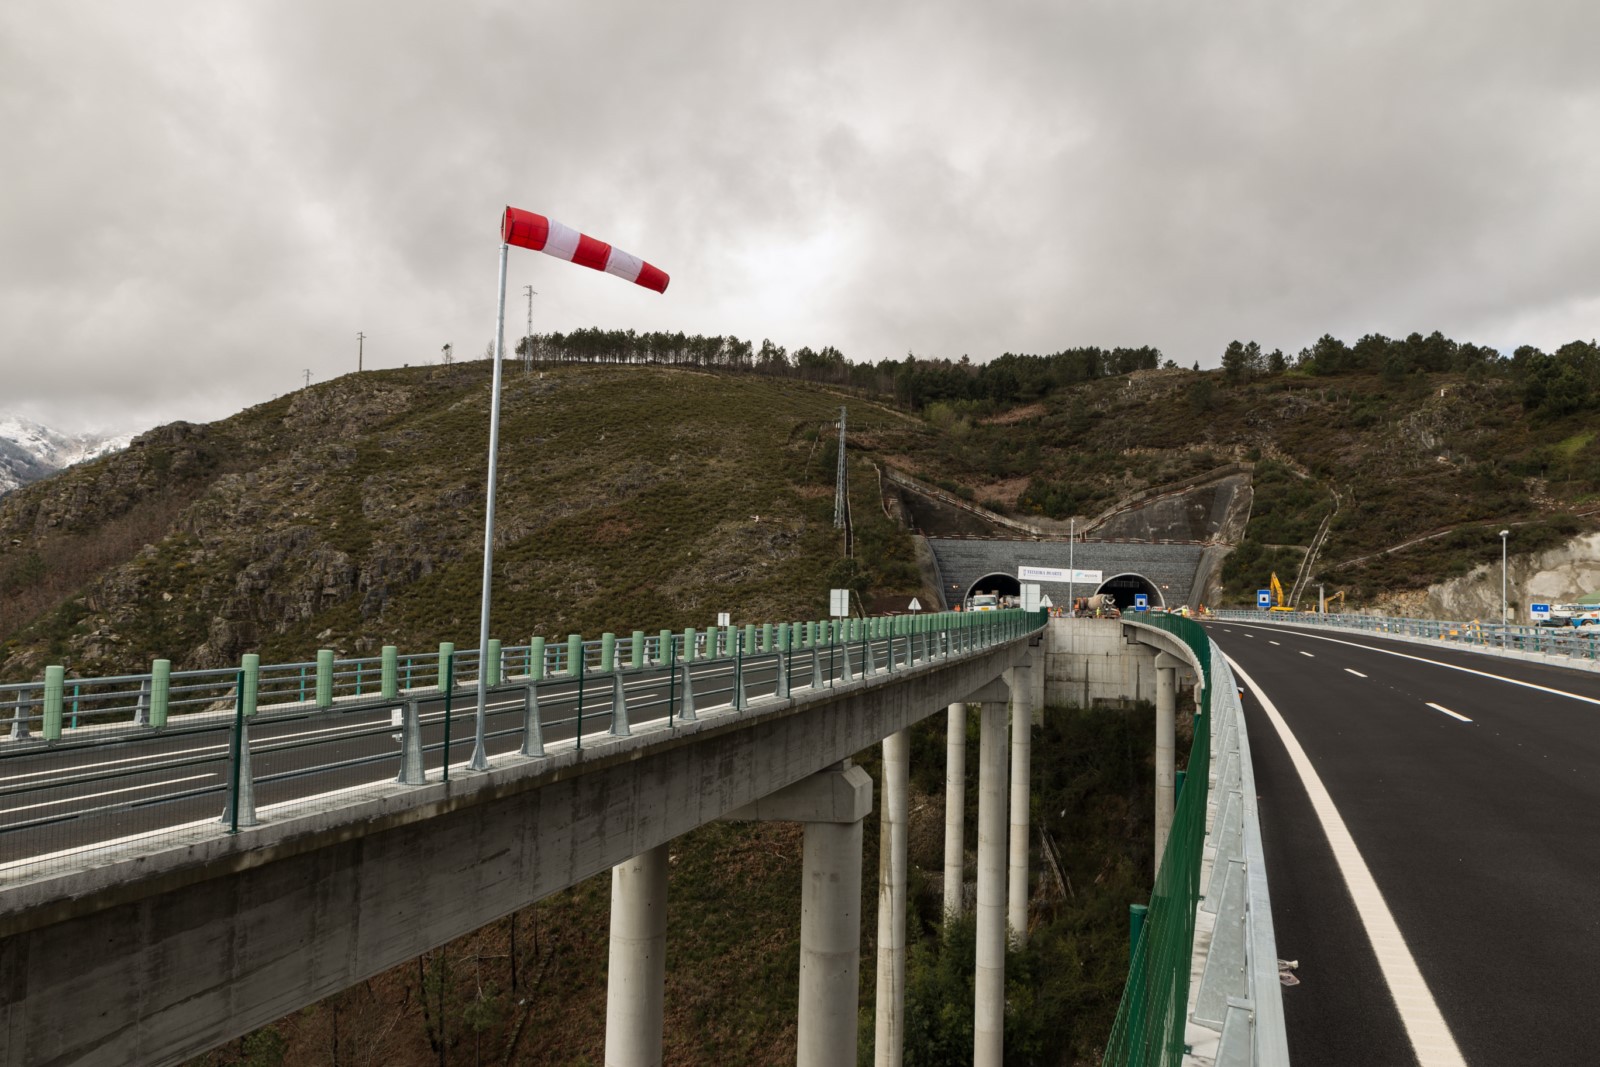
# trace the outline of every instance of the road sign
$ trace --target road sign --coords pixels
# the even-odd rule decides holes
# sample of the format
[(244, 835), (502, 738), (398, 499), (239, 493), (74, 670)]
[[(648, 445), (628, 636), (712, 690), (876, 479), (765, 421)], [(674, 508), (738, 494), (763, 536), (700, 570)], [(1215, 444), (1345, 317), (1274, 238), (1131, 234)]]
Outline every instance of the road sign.
[(1067, 569), (1030, 566), (1018, 566), (1018, 580), (1041, 582), (1046, 581), (1064, 583), (1070, 581), (1070, 573)]
[(722, 627), (726, 627), (731, 625), (731, 613), (727, 612), (719, 612), (717, 618), (717, 626)]
[(1023, 609), (1029, 611), (1038, 611), (1041, 592), (1040, 584), (1034, 583), (1022, 583), (1021, 588)]
[(1270, 589), (1259, 589), (1257, 592), (1257, 602), (1258, 608), (1267, 609), (1271, 607), (1272, 601), (1272, 593)]
[(919, 600), (913, 597), (907, 606), (907, 611), (918, 612), (923, 610)]
[(1053, 603), (1050, 597), (1047, 595), (1040, 598), (1039, 607), (1046, 609), (1053, 608)]
[(1137, 612), (1146, 612), (1148, 609), (1148, 596), (1145, 594), (1136, 594), (1134, 598), (1134, 610)]
[(1548, 622), (1551, 616), (1551, 606), (1547, 604), (1533, 603), (1529, 605), (1530, 616), (1535, 623)]
[(849, 604), (849, 598), (850, 594), (848, 589), (830, 589), (830, 616), (836, 618), (848, 617), (850, 613)]

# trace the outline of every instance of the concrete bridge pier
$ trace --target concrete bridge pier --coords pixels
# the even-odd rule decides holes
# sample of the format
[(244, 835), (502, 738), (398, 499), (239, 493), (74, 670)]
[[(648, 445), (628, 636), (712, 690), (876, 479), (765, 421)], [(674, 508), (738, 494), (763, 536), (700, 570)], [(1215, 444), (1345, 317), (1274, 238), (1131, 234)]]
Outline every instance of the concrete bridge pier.
[(1162, 857), (1172, 826), (1175, 804), (1175, 722), (1177, 669), (1185, 665), (1176, 657), (1162, 651), (1155, 657), (1156, 679), (1156, 717), (1154, 807), (1154, 870), (1159, 874)]
[(899, 1067), (903, 1057), (906, 953), (907, 865), (909, 767), (909, 735), (904, 729), (882, 740), (883, 777), (880, 828), (878, 908), (878, 942), (874, 1055), (876, 1067)]
[(964, 848), (965, 768), (967, 703), (959, 702), (948, 705), (945, 830), (943, 903), (946, 919), (960, 915), (963, 909), (965, 858)]
[(1011, 693), (1011, 738), (1009, 856), (1007, 924), (1014, 943), (1020, 948), (1026, 944), (1028, 932), (1028, 905), (1030, 894), (1029, 852), (1030, 830), (1031, 732), (1034, 720), (1032, 671), (1026, 666), (1017, 666), (1006, 673)]
[(1003, 1067), (1004, 973), (1006, 942), (1006, 862), (1007, 703), (984, 699), (980, 711), (978, 845), (974, 1019), (974, 1067)]
[(798, 1067), (830, 1067), (857, 1062), (863, 820), (872, 808), (872, 781), (865, 771), (847, 760), (729, 813), (728, 818), (797, 821), (804, 823), (797, 1056)]
[(606, 1067), (659, 1067), (662, 1061), (663, 1015), (668, 867), (668, 844), (663, 844), (613, 867), (605, 1053)]

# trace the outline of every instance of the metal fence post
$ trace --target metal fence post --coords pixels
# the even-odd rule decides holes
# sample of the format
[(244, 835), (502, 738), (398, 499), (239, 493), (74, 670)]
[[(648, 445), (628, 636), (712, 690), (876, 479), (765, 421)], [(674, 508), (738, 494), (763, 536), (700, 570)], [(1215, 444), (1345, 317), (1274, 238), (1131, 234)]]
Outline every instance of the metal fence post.
[(528, 674), (529, 680), (536, 681), (542, 680), (545, 676), (546, 643), (544, 638), (536, 636), (530, 639)]
[(316, 656), (316, 706), (322, 709), (330, 708), (333, 703), (334, 681), (333, 675), (334, 667), (334, 651), (330, 649), (319, 649)]
[(171, 665), (170, 660), (158, 659), (153, 661), (151, 670), (150, 715), (150, 726), (158, 730), (166, 725), (169, 701)]
[(30, 737), (28, 709), (31, 699), (26, 688), (18, 691), (13, 707), (13, 717), (10, 735), (11, 740), (26, 740)]
[[(697, 720), (695, 699), (693, 694), (692, 681), (692, 674), (689, 663), (687, 650), (684, 660), (672, 668), (675, 672), (681, 665), (682, 673), (682, 693), (678, 711), (678, 720), (682, 722), (692, 722)], [(690, 647), (686, 643), (686, 650)]]
[(62, 732), (63, 702), (64, 696), (64, 666), (46, 666), (44, 679), (43, 736), (48, 740), (59, 740)]
[(439, 649), (438, 682), (444, 698), (444, 735), (442, 761), (442, 780), (448, 782), (449, 778), (449, 761), (452, 731), (454, 675), (454, 645), (450, 642), (442, 642)]
[(607, 632), (601, 635), (601, 659), (599, 669), (601, 673), (609, 673), (614, 669), (615, 661), (615, 654), (616, 634)]
[(487, 640), (486, 662), (480, 665), (480, 671), (484, 677), (486, 686), (496, 686), (500, 685), (501, 673), (502, 641), (496, 638), (491, 638)]
[(254, 717), (257, 711), (260, 668), (260, 655), (253, 653), (249, 653), (242, 656), (240, 676), (241, 693), (239, 698), (243, 716), (248, 719)]
[(632, 645), (630, 651), (630, 666), (635, 669), (642, 669), (645, 665), (645, 648), (646, 638), (643, 630), (634, 630), (632, 637)]
[(631, 736), (631, 729), (622, 672), (618, 671), (612, 673), (613, 682), (611, 735), (620, 737)]
[(381, 699), (390, 700), (397, 698), (399, 690), (398, 677), (398, 651), (395, 645), (384, 645), (381, 650)]

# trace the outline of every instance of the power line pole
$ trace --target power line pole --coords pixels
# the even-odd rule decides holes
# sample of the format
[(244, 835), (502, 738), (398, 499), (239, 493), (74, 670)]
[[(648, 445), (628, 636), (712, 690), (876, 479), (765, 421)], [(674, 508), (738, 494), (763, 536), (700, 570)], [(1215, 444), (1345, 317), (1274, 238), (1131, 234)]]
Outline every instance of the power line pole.
[(838, 423), (839, 429), (834, 527), (845, 528), (846, 494), (846, 408), (842, 406)]
[(524, 287), (528, 298), (527, 331), (525, 335), (525, 341), (526, 345), (523, 356), (525, 376), (530, 372), (532, 355), (532, 310), (533, 298), (537, 293), (530, 284)]
[(311, 377), (311, 371), (307, 368), (304, 372), (304, 379), (305, 387), (309, 388)]
[(363, 366), (364, 338), (364, 332), (358, 332), (358, 373), (362, 372)]

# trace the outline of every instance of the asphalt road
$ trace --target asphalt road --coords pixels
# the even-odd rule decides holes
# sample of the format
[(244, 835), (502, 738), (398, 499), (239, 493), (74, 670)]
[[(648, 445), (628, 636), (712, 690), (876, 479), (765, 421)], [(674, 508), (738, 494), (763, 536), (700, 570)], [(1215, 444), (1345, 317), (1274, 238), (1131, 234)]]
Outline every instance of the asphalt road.
[[(125, 731), (90, 743), (69, 736), (57, 747), (0, 748), (0, 880), (39, 873), (42, 867), (70, 868), (125, 841), (221, 818), (230, 784), (230, 726), (214, 715), (204, 727), (175, 717), (164, 730)], [(295, 807), (332, 807), (343, 790), (395, 779), (401, 768), (400, 736), (394, 717), (400, 704), (365, 702), (327, 710), (263, 711), (249, 727), (255, 802), (263, 818), (291, 814)], [(580, 705), (578, 682), (558, 678), (541, 683), (538, 690), (543, 743), (551, 748), (612, 730), (612, 676), (586, 676)], [(630, 724), (640, 726), (682, 712), (682, 671), (674, 681), (663, 668), (624, 673)], [(486, 709), (486, 752), (492, 763), (520, 751), (524, 718), (523, 687), (491, 694)], [(449, 762), (451, 776), (469, 773), (464, 766), (474, 751), (476, 687), (467, 686), (451, 695)], [(441, 694), (416, 694), (428, 779), (438, 781), (445, 763), (445, 704)], [(720, 659), (692, 664), (694, 697), (700, 710), (732, 703), (735, 661)], [(776, 657), (757, 654), (740, 665), (751, 700), (772, 695), (776, 688)], [(809, 653), (789, 657), (790, 684), (802, 692), (812, 679)], [(821, 649), (823, 674), (838, 673), (842, 659), (829, 666), (829, 649)], [(886, 641), (874, 642), (878, 668), (885, 668)], [(853, 669), (860, 671), (860, 648), (851, 655)]]
[[(1465, 1062), (1475, 1065), (1600, 1063), (1600, 1015), (1591, 983), (1600, 931), (1600, 675), (1369, 636), (1220, 621), (1206, 625), (1213, 639), (1260, 688), (1303, 749), (1356, 844)], [(1257, 696), (1246, 686), (1244, 703), (1253, 754), (1279, 956), (1299, 960), (1301, 985), (1283, 989), (1291, 1059), (1295, 1065), (1418, 1064), (1419, 1056), (1301, 776)]]

